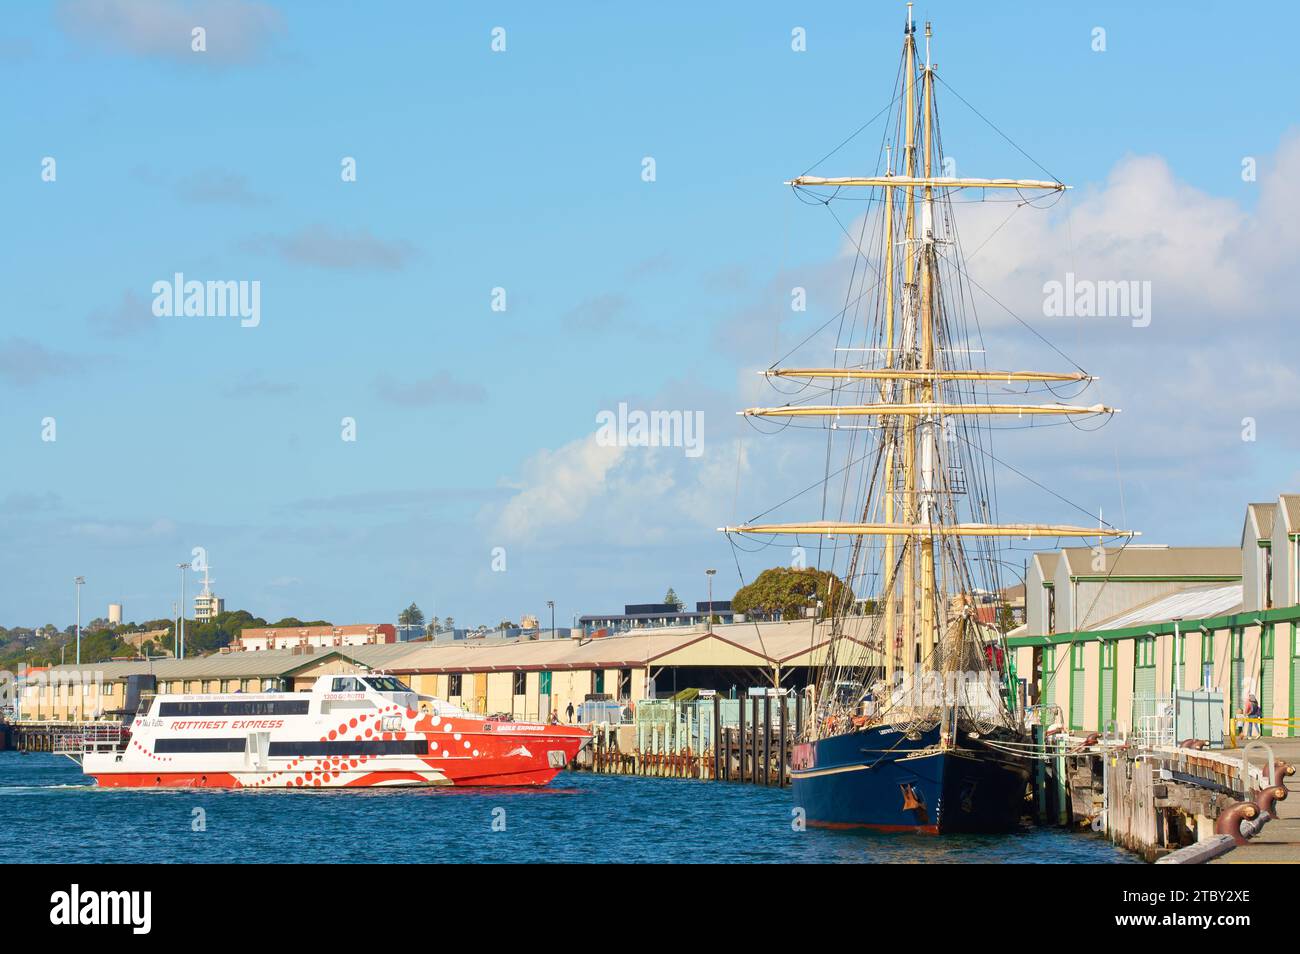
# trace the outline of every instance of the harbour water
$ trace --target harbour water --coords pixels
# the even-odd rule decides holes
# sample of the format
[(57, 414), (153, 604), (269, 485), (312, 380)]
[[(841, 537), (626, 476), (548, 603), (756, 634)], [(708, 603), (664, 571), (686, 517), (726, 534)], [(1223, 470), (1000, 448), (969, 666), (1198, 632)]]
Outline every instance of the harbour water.
[(1137, 859), (1096, 836), (1049, 829), (1024, 829), (1011, 835), (938, 837), (792, 829), (790, 791), (749, 785), (565, 773), (546, 789), (431, 789), (341, 792), (99, 790), (85, 783), (78, 767), (62, 756), (5, 752), (0, 753), (0, 851), (7, 862), (331, 863), (348, 862), (646, 862), (869, 863), (1134, 863)]

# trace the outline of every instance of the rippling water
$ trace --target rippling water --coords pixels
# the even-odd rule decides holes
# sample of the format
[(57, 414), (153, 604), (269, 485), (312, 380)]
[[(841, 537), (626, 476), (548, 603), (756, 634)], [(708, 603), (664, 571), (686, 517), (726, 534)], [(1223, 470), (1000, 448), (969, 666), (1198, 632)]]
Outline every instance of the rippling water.
[[(433, 789), (339, 792), (101, 790), (84, 784), (79, 767), (59, 755), (0, 753), (0, 848), (6, 861), (127, 862), (727, 862), (1010, 862), (1125, 863), (1136, 859), (1094, 836), (1055, 830), (1026, 829), (1012, 835), (932, 837), (792, 829), (790, 792), (742, 785), (565, 773), (543, 790)], [(207, 830), (193, 830), (200, 817)]]

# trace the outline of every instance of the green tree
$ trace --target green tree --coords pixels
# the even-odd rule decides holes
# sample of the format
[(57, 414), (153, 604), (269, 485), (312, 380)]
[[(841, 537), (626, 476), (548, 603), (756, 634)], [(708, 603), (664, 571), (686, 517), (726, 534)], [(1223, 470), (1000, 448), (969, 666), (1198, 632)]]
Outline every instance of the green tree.
[(416, 603), (412, 602), (409, 606), (400, 613), (398, 617), (398, 622), (405, 626), (423, 626), (425, 622), (425, 618), (423, 613), (419, 608)]
[(663, 600), (663, 604), (673, 606), (679, 611), (683, 608), (684, 604), (676, 594), (673, 588), (670, 586)]
[(819, 616), (823, 618), (833, 612), (846, 613), (853, 604), (853, 593), (837, 576), (829, 571), (806, 568), (775, 567), (762, 572), (754, 581), (738, 590), (732, 600), (732, 610), (748, 615), (763, 615), (769, 618), (788, 620), (803, 618), (816, 601), (822, 603)]
[(268, 626), (271, 628), (298, 628), (320, 626), (329, 626), (333, 624), (326, 620), (304, 621), (294, 617), (286, 617), (275, 623), (268, 623), (262, 622), (257, 625), (262, 626)]

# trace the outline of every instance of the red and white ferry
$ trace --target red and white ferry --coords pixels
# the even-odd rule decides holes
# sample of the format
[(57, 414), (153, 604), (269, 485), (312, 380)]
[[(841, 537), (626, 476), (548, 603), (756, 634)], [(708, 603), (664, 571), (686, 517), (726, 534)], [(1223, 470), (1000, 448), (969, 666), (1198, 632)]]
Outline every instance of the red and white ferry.
[(105, 787), (326, 788), (417, 786), (540, 786), (549, 783), (591, 738), (578, 726), (492, 720), (415, 692), (392, 675), (365, 673), (319, 677), (310, 693), (244, 693), (160, 695), (131, 723), (124, 745), (100, 746), (86, 743), (80, 755), (83, 772)]

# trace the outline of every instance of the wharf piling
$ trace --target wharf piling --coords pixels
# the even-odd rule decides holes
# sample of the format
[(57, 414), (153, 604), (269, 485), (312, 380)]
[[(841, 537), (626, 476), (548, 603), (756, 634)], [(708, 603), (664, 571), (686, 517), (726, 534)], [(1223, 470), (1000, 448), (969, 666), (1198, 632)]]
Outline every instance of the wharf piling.
[(762, 786), (789, 786), (794, 741), (802, 726), (804, 701), (801, 696), (752, 695), (745, 699), (708, 698), (688, 701), (648, 700), (637, 705), (635, 722), (618, 725), (593, 725), (593, 744), (578, 762), (578, 767), (605, 774), (737, 782)]
[[(1203, 863), (1224, 856), (1227, 847), (1220, 836), (1231, 833), (1234, 851), (1249, 851), (1247, 836), (1258, 830), (1259, 819), (1286, 818), (1287, 779), (1292, 771), (1285, 760), (1254, 749), (1209, 749), (1199, 742), (1142, 744), (1137, 741), (1101, 738), (1095, 733), (1084, 736), (1062, 734), (1043, 742), (1035, 780), (1035, 806), (1038, 822), (1090, 829), (1149, 861), (1172, 863)], [(1300, 857), (1300, 846), (1291, 845), (1292, 852)], [(1286, 825), (1272, 821), (1280, 832)]]

